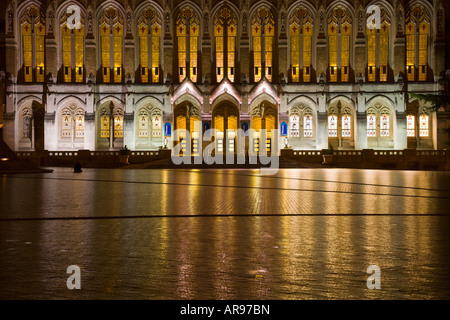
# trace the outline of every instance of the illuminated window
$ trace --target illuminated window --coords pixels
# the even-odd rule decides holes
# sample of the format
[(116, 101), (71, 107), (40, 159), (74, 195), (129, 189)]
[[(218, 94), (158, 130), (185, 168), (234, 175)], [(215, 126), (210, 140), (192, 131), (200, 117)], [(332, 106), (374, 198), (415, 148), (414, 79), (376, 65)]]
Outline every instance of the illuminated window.
[(407, 24), (406, 29), (406, 58), (407, 78), (410, 82), (415, 80), (415, 31), (414, 33), (415, 28), (414, 24), (411, 22)]
[(328, 136), (331, 137), (337, 137), (338, 135), (338, 131), (337, 116), (335, 115), (329, 115), (328, 118)]
[(312, 115), (308, 114), (303, 117), (304, 135), (304, 137), (312, 137), (313, 135), (313, 128), (312, 119)]
[(64, 12), (61, 22), (62, 51), (63, 73), (64, 82), (71, 82), (73, 79), (73, 75), (76, 82), (83, 82), (84, 78), (84, 71), (83, 67), (84, 63), (84, 20), (83, 16), (78, 23), (73, 23), (73, 25), (68, 25), (67, 20), (72, 14)]
[(308, 10), (302, 7), (299, 7), (292, 13), (290, 21), (290, 33), (291, 55), (291, 74), (293, 82), (300, 82), (300, 73), (302, 76), (302, 82), (310, 82), (311, 78), (311, 62), (312, 46), (313, 24), (312, 16)]
[(139, 115), (139, 137), (142, 138), (147, 138), (148, 136), (148, 131), (149, 127), (148, 124), (149, 118), (147, 114), (145, 112), (141, 111), (141, 112)]
[(291, 115), (290, 118), (290, 137), (299, 137), (299, 116), (297, 115)]
[(350, 137), (351, 135), (351, 116), (346, 114), (342, 116), (342, 137)]
[(349, 82), (350, 68), (350, 44), (351, 30), (351, 26), (349, 23), (345, 23), (342, 28), (341, 33), (341, 48), (340, 52), (341, 56), (341, 81), (345, 82)]
[(376, 33), (376, 28), (371, 29), (367, 28), (366, 30), (367, 40), (367, 52), (368, 66), (367, 75), (368, 81), (375, 81), (376, 79), (376, 41), (377, 36), (376, 38), (377, 31)]
[(152, 133), (152, 137), (156, 137), (160, 138), (162, 136), (161, 123), (161, 116), (157, 115), (156, 115), (152, 117), (152, 125), (153, 129)]
[[(406, 51), (407, 57), (406, 61), (407, 77), (409, 81), (427, 81), (428, 63), (428, 50), (430, 18), (428, 12), (420, 4), (415, 4), (406, 15)], [(418, 76), (416, 76), (416, 69), (417, 71)]]
[(383, 137), (389, 137), (390, 135), (390, 123), (389, 116), (385, 114), (382, 114), (380, 118), (380, 136)]
[(407, 137), (415, 137), (415, 116), (413, 115), (408, 115), (407, 118)]
[(101, 125), (100, 123), (101, 129), (101, 138), (109, 138), (110, 136), (110, 115), (104, 113), (101, 117)]
[(64, 110), (62, 113), (61, 119), (62, 121), (62, 128), (61, 133), (62, 138), (70, 138), (72, 135), (72, 115), (70, 111), (68, 110)]
[(335, 138), (349, 138), (353, 136), (352, 131), (353, 130), (352, 125), (352, 114), (350, 108), (346, 106), (342, 107), (340, 100), (337, 105), (329, 108), (328, 111), (328, 137)]
[(387, 81), (388, 76), (389, 54), (389, 34), (390, 30), (389, 25), (386, 21), (381, 27), (380, 31), (379, 50), (379, 65), (380, 81)]
[(333, 23), (333, 24), (329, 25), (328, 30), (328, 35), (329, 57), (329, 66), (330, 70), (329, 72), (330, 76), (330, 81), (332, 82), (336, 82), (337, 80), (337, 70), (338, 66), (337, 47), (338, 49), (337, 40), (337, 25)]
[[(123, 46), (122, 42), (123, 36), (123, 16), (121, 12), (113, 7), (110, 7), (103, 10), (99, 22), (101, 53), (101, 73), (103, 78), (103, 82), (108, 83), (112, 81), (117, 83), (122, 82), (123, 73), (122, 66), (122, 58)], [(111, 80), (111, 69), (114, 75)]]
[(419, 75), (419, 81), (425, 81), (427, 78), (427, 61), (428, 41), (429, 25), (425, 22), (424, 22), (420, 25), (419, 30), (419, 67), (418, 71)]
[(420, 115), (419, 120), (419, 136), (422, 137), (428, 137), (429, 135), (429, 116), (427, 115)]
[(148, 83), (150, 78), (153, 83), (159, 82), (160, 76), (160, 49), (161, 27), (161, 19), (158, 13), (152, 8), (147, 8), (138, 16), (138, 27), (140, 55), (140, 75), (142, 83)]
[[(33, 82), (33, 79), (38, 82), (43, 82), (45, 79), (45, 36), (46, 32), (45, 23), (45, 13), (36, 7), (31, 5), (23, 14), (21, 20), (22, 30), (22, 41), (24, 78), (25, 82)], [(35, 78), (33, 78), (33, 74), (35, 74)]]
[(61, 123), (60, 132), (61, 138), (66, 139), (72, 139), (74, 138), (78, 140), (81, 138), (84, 138), (84, 109), (78, 109), (74, 112), (73, 110), (69, 109), (64, 109), (61, 113)]
[(119, 114), (118, 114), (114, 116), (114, 137), (117, 138), (122, 138), (123, 136), (123, 115)]
[(369, 114), (367, 117), (367, 136), (370, 137), (376, 137), (376, 115), (372, 114)]
[(187, 75), (193, 82), (197, 82), (198, 72), (198, 54), (199, 20), (197, 13), (193, 9), (186, 7), (181, 9), (177, 16), (176, 24), (176, 28), (178, 48), (178, 73), (180, 83)]
[(345, 82), (349, 82), (350, 72), (350, 41), (352, 33), (352, 27), (350, 15), (348, 13), (344, 8), (338, 6), (328, 14), (328, 40), (329, 62), (329, 78), (332, 83), (338, 81), (338, 71), (340, 71), (340, 81)]
[(377, 81), (377, 72), (379, 75), (379, 81), (387, 81), (389, 60), (389, 38), (390, 26), (388, 17), (384, 8), (381, 8), (380, 16), (381, 24), (380, 29), (374, 28), (366, 28), (367, 46), (367, 77), (368, 81)]
[(273, 14), (267, 7), (260, 7), (254, 14), (252, 18), (252, 33), (253, 55), (254, 81), (257, 82), (264, 76), (271, 82), (274, 73), (273, 66), (274, 45), (275, 33), (275, 22)]
[(236, 17), (229, 7), (225, 6), (216, 13), (214, 20), (214, 28), (216, 55), (216, 77), (218, 83), (226, 76), (231, 82), (234, 82), (236, 71), (235, 67), (236, 51), (237, 21)]
[(85, 129), (84, 122), (85, 118), (83, 110), (78, 110), (75, 114), (75, 137), (78, 138), (83, 138), (84, 136), (84, 127)]

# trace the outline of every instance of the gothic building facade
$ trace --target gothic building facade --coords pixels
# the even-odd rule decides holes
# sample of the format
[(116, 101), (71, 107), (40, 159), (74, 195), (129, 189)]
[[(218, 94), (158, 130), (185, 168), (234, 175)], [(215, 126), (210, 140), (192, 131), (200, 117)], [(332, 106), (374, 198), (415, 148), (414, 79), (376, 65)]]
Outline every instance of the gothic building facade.
[[(450, 126), (448, 111), (433, 111), (426, 102), (409, 98), (408, 93), (436, 94), (443, 90), (442, 79), (446, 79), (445, 64), (445, 10), (441, 0), (320, 1), (292, 0), (271, 1), (267, 0), (117, 0), (93, 1), (58, 0), (50, 1), (24, 0), (6, 2), (4, 39), (5, 65), (5, 101), (3, 138), (14, 151), (37, 150), (115, 150), (126, 146), (133, 150), (153, 150), (185, 141), (182, 134), (174, 136), (175, 129), (188, 131), (194, 146), (208, 128), (216, 129), (216, 152), (222, 152), (225, 140), (233, 147), (237, 129), (254, 129), (248, 147), (259, 147), (259, 130), (278, 130), (280, 149), (287, 143), (294, 149), (316, 150), (332, 147), (336, 149), (445, 149), (448, 137), (444, 130)], [(274, 138), (268, 134), (264, 147), (271, 148)]]

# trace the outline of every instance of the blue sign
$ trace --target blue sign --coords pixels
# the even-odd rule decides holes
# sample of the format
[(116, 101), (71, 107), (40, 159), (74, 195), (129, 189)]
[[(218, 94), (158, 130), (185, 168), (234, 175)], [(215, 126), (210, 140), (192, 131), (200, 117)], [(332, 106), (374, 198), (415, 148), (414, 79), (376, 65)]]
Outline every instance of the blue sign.
[(287, 129), (288, 127), (286, 122), (284, 120), (281, 124), (280, 131), (281, 129), (281, 136), (287, 136)]
[(245, 133), (246, 131), (247, 133), (248, 129), (249, 126), (247, 122), (243, 122), (242, 124), (242, 128)]
[(171, 136), (171, 126), (170, 122), (166, 122), (164, 125), (164, 136)]

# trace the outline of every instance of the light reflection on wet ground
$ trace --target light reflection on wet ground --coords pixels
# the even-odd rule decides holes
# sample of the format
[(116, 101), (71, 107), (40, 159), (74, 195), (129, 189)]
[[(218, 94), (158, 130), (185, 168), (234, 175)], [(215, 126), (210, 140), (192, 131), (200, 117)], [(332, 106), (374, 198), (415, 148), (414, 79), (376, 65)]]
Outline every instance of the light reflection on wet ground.
[[(66, 168), (56, 168), (55, 173), (0, 176), (0, 298), (127, 299), (412, 299), (441, 299), (450, 297), (449, 218), (450, 192), (449, 173), (436, 172), (328, 169), (283, 169), (275, 176), (259, 176), (259, 170), (103, 170), (85, 169), (82, 174), (75, 174)], [(69, 291), (66, 286), (66, 268), (70, 265), (81, 266), (82, 290)], [(381, 266), (382, 290), (368, 290), (366, 268), (373, 264)]]

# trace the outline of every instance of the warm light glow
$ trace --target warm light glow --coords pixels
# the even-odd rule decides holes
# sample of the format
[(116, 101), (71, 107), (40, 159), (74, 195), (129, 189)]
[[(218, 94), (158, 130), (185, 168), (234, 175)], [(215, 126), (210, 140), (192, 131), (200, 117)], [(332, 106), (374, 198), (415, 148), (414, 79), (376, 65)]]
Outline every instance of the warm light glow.
[(351, 135), (351, 116), (349, 115), (342, 115), (342, 137), (350, 137)]
[(172, 103), (176, 102), (178, 98), (184, 94), (189, 94), (193, 96), (200, 104), (203, 104), (203, 96), (195, 86), (188, 80), (187, 80), (181, 85), (180, 85), (174, 93), (171, 101)]
[(329, 115), (328, 118), (328, 136), (331, 137), (337, 137), (337, 116), (335, 115)]
[(304, 137), (312, 137), (313, 135), (313, 128), (312, 119), (312, 115), (306, 115), (303, 117), (304, 133)]
[(329, 56), (330, 76), (330, 81), (332, 82), (336, 82), (337, 80), (337, 46), (337, 27), (338, 26), (333, 23), (328, 26), (328, 46)]
[(407, 137), (415, 137), (415, 116), (413, 115), (408, 115), (407, 118)]
[(408, 81), (414, 81), (415, 79), (415, 26), (416, 25), (411, 22), (406, 25), (406, 57), (407, 77)]
[(429, 135), (429, 119), (428, 115), (420, 115), (419, 120), (419, 136), (422, 137), (428, 137)]
[(381, 116), (380, 125), (380, 136), (383, 137), (389, 137), (390, 133), (390, 123), (389, 116), (387, 115), (383, 115)]
[(101, 138), (109, 138), (110, 136), (110, 119), (109, 115), (104, 115), (102, 116), (101, 117)]
[(119, 115), (118, 115), (114, 117), (114, 137), (117, 138), (122, 138), (123, 136), (123, 116)]
[(240, 95), (239, 93), (233, 85), (226, 79), (214, 90), (210, 97), (210, 104), (212, 105), (215, 100), (222, 95), (226, 93), (229, 94), (236, 99), (239, 103), (240, 104), (242, 104), (242, 100)]
[(371, 114), (367, 116), (367, 136), (370, 137), (376, 137), (376, 116), (373, 114)]
[(290, 137), (299, 137), (299, 116), (297, 115), (291, 115), (290, 118)]

